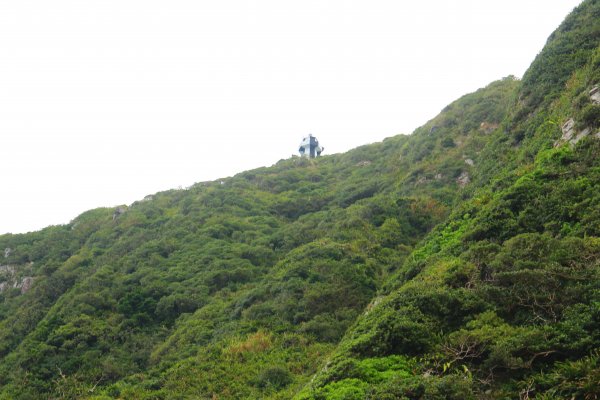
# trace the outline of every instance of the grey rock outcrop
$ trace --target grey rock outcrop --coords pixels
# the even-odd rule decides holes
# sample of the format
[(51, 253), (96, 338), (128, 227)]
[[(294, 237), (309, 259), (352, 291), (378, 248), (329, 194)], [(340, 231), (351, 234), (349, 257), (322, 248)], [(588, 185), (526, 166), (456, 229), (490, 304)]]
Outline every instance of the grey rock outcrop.
[(0, 273), (3, 273), (12, 276), (14, 276), (16, 271), (15, 267), (11, 265), (0, 265)]
[(590, 99), (593, 104), (600, 105), (600, 87), (597, 85), (593, 87), (589, 92)]
[[(561, 129), (562, 130), (562, 134), (561, 138), (554, 143), (554, 147), (557, 147), (564, 143), (568, 142), (570, 145), (574, 145), (582, 139), (586, 137), (591, 135), (593, 131), (590, 127), (588, 127), (578, 132), (576, 128), (574, 118), (569, 118), (563, 125)], [(595, 138), (600, 138), (600, 131), (594, 134)]]
[(16, 286), (20, 288), (21, 292), (21, 294), (23, 294), (30, 290), (33, 284), (34, 278), (32, 277), (24, 277), (21, 281), (21, 282)]
[(21, 278), (19, 278), (20, 272), (22, 267), (26, 268), (31, 266), (31, 264), (27, 266), (0, 265), (0, 293), (8, 289), (12, 288), (16, 289), (20, 289), (21, 293), (25, 293), (30, 290), (34, 281), (34, 278), (30, 276), (24, 276)]
[(561, 140), (564, 141), (568, 141), (572, 138), (576, 131), (575, 128), (575, 122), (573, 118), (568, 119), (563, 125), (561, 129), (562, 131), (562, 135)]
[(470, 183), (470, 176), (467, 171), (463, 171), (456, 180), (459, 186), (464, 187), (469, 183)]
[(10, 248), (6, 248), (4, 252), (4, 257), (7, 258), (9, 257), (12, 251), (12, 249)]
[(119, 217), (121, 215), (127, 211), (126, 207), (122, 206), (118, 206), (120, 207), (115, 208), (112, 219), (113, 219), (113, 221)]
[(10, 288), (20, 289), (21, 293), (25, 293), (30, 290), (34, 281), (34, 277), (26, 276), (19, 279), (17, 273), (17, 267), (10, 265), (0, 265), (0, 280), (3, 280), (0, 283), (0, 293), (1, 293)]

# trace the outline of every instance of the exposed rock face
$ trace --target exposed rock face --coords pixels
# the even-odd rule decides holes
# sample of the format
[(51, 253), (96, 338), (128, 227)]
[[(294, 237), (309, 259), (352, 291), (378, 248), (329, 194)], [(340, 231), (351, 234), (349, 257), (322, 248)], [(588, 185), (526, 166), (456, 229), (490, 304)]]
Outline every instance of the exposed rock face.
[(4, 292), (6, 289), (10, 287), (11, 283), (14, 278), (15, 273), (15, 269), (13, 266), (7, 265), (0, 265), (0, 277), (3, 281), (4, 282), (0, 282), (0, 293)]
[[(587, 127), (582, 130), (578, 132), (575, 126), (575, 122), (573, 118), (569, 118), (562, 126), (562, 137), (554, 143), (555, 147), (560, 145), (565, 142), (569, 142), (572, 146), (582, 139), (594, 133), (591, 127)], [(592, 103), (596, 105), (600, 105), (600, 86), (596, 85), (589, 92), (590, 99)], [(600, 138), (600, 131), (593, 134), (596, 138)]]
[(470, 166), (474, 166), (474, 161), (471, 159), (468, 158), (464, 160), (466, 164)]
[(12, 251), (12, 249), (10, 248), (6, 248), (4, 252), (4, 257), (7, 258), (9, 257)]
[[(573, 118), (568, 119), (562, 127), (562, 137), (555, 142), (554, 146), (557, 147), (563, 143), (567, 142), (572, 145), (576, 144), (580, 140), (588, 136), (593, 132), (591, 128), (586, 128), (579, 132), (575, 129), (575, 122)], [(594, 134), (595, 138), (600, 138), (600, 132)]]
[(590, 101), (591, 100), (593, 104), (600, 105), (600, 87), (597, 85), (591, 89), (589, 93), (590, 97)]
[(15, 273), (15, 267), (10, 265), (0, 265), (0, 273), (5, 273), (11, 276), (13, 276)]
[(573, 118), (568, 119), (563, 125), (561, 129), (563, 134), (561, 138), (562, 141), (568, 141), (572, 138), (575, 133), (575, 122)]
[(456, 180), (459, 186), (464, 187), (469, 183), (470, 183), (470, 177), (468, 173), (469, 172), (463, 171), (460, 175)]
[(365, 160), (366, 161), (361, 161), (356, 164), (356, 166), (360, 167), (365, 166), (367, 166), (371, 164), (371, 161)]
[(19, 279), (17, 272), (18, 268), (12, 265), (0, 265), (0, 280), (3, 280), (0, 283), (0, 293), (10, 288), (20, 289), (21, 293), (25, 293), (31, 289), (34, 279), (33, 277), (26, 276)]
[(15, 268), (11, 266), (0, 266), (0, 271), (5, 273), (3, 277), (4, 281), (0, 283), (0, 294), (11, 287), (13, 288), (20, 289), (21, 293), (25, 293), (31, 289), (34, 279), (33, 277), (24, 277), (19, 280), (15, 277)]
[(573, 138), (569, 141), (571, 144), (575, 144), (582, 139), (587, 136), (591, 133), (591, 129), (589, 128), (585, 128), (584, 130), (580, 132)]
[(433, 177), (437, 180), (441, 180), (443, 177), (444, 176), (440, 173), (438, 173)]
[(23, 294), (30, 290), (32, 286), (34, 280), (33, 277), (24, 277), (17, 287), (20, 287), (21, 291), (22, 295)]
[(114, 210), (113, 217), (112, 216), (113, 221), (116, 219), (126, 211), (126, 207), (120, 206)]

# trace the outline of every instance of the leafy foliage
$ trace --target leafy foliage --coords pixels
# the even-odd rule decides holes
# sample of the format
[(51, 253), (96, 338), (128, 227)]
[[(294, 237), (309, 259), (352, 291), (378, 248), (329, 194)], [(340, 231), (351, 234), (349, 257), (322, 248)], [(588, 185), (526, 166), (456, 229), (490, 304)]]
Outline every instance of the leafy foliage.
[(0, 399), (110, 399), (262, 398), (269, 399), (356, 399), (597, 398), (598, 348), (600, 341), (600, 141), (591, 134), (574, 145), (560, 142), (562, 122), (574, 117), (579, 130), (598, 127), (597, 108), (588, 98), (589, 89), (600, 81), (599, 2), (584, 0), (551, 37), (521, 82), (510, 76), (457, 100), (410, 136), (398, 136), (342, 154), (312, 160), (295, 157), (232, 177), (156, 194), (125, 208), (88, 210), (70, 223), (23, 235), (0, 235), (0, 249), (7, 249), (0, 271)]

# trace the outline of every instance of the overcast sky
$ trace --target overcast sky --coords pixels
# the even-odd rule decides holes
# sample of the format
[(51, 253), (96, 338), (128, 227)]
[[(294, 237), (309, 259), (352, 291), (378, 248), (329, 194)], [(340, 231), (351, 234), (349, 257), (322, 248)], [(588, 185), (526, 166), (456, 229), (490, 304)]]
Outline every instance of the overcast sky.
[(37, 230), (48, 225), (67, 223), (86, 209), (130, 203), (154, 192), (228, 176), (248, 169), (270, 165), (297, 152), (302, 137), (312, 132), (330, 154), (411, 131), (436, 115), (448, 103), (491, 82), (511, 74), (520, 77), (556, 27), (581, 0), (423, 1), (376, 0), (253, 0), (190, 1), (118, 0), (0, 0), (0, 141), (1, 154), (0, 233)]

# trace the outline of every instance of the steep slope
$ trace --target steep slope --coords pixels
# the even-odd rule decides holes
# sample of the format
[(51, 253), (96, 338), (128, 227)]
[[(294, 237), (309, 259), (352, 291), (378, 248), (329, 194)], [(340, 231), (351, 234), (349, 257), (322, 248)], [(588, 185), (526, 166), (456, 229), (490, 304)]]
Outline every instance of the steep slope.
[(188, 189), (158, 193), (132, 205), (86, 212), (70, 223), (29, 234), (0, 236), (0, 249), (6, 249), (0, 275), (0, 399), (71, 398), (137, 398), (141, 399), (238, 398), (507, 398), (542, 394), (549, 398), (597, 396), (599, 327), (600, 194), (599, 140), (594, 136), (599, 124), (598, 105), (589, 92), (600, 82), (600, 2), (587, 0), (554, 33), (521, 82), (509, 77), (456, 101), (411, 135), (395, 137), (342, 154), (313, 160), (294, 158), (218, 181), (199, 183)]
[(446, 222), (439, 225), (415, 250), (340, 343), (329, 361), (297, 398), (375, 398), (379, 399), (418, 398), (597, 398), (600, 394), (599, 340), (600, 336), (600, 145), (600, 106), (594, 96), (600, 80), (600, 1), (586, 1), (558, 28), (523, 79), (514, 109), (493, 134), (481, 153), (482, 167), (474, 173), (474, 183)]
[[(0, 247), (11, 249), (3, 263), (33, 279), (33, 287), (26, 293), (12, 289), (2, 292), (1, 381), (5, 398), (29, 398), (88, 395), (103, 390), (110, 396), (168, 398), (215, 394), (223, 398), (268, 397), (289, 398), (304, 385), (347, 329), (416, 244), (432, 227), (444, 220), (466, 182), (488, 133), (480, 124), (496, 126), (506, 112), (518, 82), (509, 77), (460, 100), (431, 123), (441, 126), (353, 150), (346, 154), (311, 160), (295, 158), (219, 181), (198, 184), (189, 189), (156, 194), (128, 207), (95, 210), (85, 213), (66, 226), (49, 228), (36, 234), (1, 236)], [(458, 125), (445, 122), (465, 114)]]

